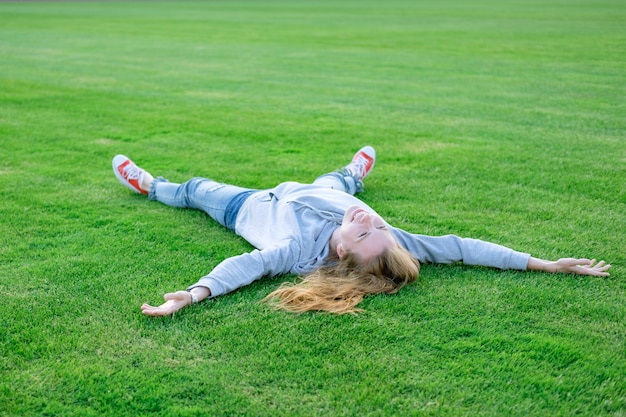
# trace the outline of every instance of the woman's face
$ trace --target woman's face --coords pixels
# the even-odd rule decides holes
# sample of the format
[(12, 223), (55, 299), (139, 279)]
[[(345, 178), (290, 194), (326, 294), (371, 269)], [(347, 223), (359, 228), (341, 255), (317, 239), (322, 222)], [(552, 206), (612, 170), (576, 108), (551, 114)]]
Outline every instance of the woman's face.
[(361, 260), (366, 261), (380, 254), (386, 249), (394, 247), (397, 243), (389, 230), (387, 224), (378, 214), (369, 212), (358, 206), (350, 206), (346, 211), (339, 232), (340, 241), (337, 247), (337, 251), (340, 258), (347, 252), (353, 253)]

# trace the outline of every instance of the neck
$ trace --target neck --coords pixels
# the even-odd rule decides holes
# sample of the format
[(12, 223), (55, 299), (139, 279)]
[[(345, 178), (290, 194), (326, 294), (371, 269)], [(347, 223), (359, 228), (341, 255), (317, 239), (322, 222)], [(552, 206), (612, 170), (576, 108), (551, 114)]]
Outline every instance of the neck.
[(329, 241), (329, 256), (333, 256), (337, 254), (337, 246), (340, 241), (339, 230), (340, 232), (340, 227), (337, 227), (334, 231)]

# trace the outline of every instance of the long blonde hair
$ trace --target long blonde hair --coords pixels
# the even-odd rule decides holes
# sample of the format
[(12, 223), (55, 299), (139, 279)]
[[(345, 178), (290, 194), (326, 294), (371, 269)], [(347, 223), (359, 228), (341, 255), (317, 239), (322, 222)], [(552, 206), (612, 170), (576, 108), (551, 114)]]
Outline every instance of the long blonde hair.
[(355, 313), (363, 310), (356, 308), (366, 295), (383, 293), (388, 294), (396, 293), (405, 285), (415, 281), (419, 275), (420, 264), (408, 251), (399, 245), (386, 250), (369, 262), (360, 262), (354, 254), (349, 253), (332, 265), (321, 267), (295, 283), (285, 283), (262, 300), (271, 303), (275, 308), (298, 313), (309, 311), (324, 311), (338, 314)]

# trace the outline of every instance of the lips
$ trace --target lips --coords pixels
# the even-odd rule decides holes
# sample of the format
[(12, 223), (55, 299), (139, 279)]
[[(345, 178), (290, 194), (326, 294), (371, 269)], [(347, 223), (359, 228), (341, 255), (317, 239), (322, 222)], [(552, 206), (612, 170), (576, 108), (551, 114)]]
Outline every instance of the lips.
[(360, 208), (357, 208), (352, 214), (351, 222), (354, 222), (356, 218), (356, 216), (360, 213), (365, 213), (366, 211)]

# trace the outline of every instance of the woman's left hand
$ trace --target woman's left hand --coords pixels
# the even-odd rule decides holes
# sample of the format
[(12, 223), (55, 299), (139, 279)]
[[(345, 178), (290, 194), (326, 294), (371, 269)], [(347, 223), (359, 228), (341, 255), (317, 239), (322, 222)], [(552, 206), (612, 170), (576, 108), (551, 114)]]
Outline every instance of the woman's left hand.
[(569, 273), (594, 276), (610, 276), (610, 274), (606, 271), (612, 266), (604, 261), (597, 262), (595, 259), (577, 258), (562, 258), (557, 261), (549, 261), (531, 257), (528, 262), (527, 269), (530, 270), (540, 271), (556, 273)]
[(562, 258), (555, 262), (557, 268), (557, 272), (573, 273), (576, 274), (598, 276), (610, 276), (610, 274), (606, 271), (612, 266), (604, 261), (597, 262), (595, 259), (590, 259)]

